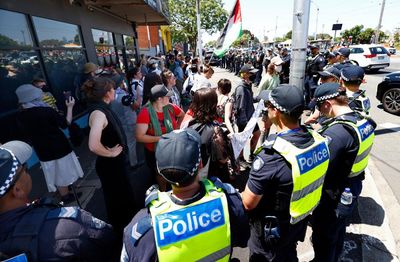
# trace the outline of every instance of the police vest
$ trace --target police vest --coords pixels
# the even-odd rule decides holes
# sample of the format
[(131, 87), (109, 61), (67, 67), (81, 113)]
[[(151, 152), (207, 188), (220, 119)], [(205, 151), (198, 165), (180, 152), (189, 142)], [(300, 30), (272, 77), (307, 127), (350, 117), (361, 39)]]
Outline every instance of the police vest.
[(291, 218), (289, 223), (294, 224), (300, 221), (309, 215), (316, 207), (320, 201), (324, 179), (326, 173), (328, 168), (329, 160), (329, 150), (327, 144), (327, 140), (314, 131), (310, 131), (310, 132), (314, 139), (314, 143), (306, 148), (302, 149), (295, 146), (278, 135), (272, 147), (290, 163), (292, 169), (293, 189), (290, 201), (289, 211)]
[[(365, 94), (365, 90), (360, 91), (356, 93), (354, 93), (352, 97), (350, 97), (349, 105), (352, 109), (357, 111), (361, 113), (364, 117), (365, 116), (369, 115), (369, 113), (371, 106), (370, 100)], [(350, 104), (354, 101), (358, 102), (357, 103), (355, 106), (355, 107)]]
[(216, 188), (212, 182), (207, 179), (203, 181), (206, 191), (205, 196), (201, 199), (186, 206), (178, 205), (172, 202), (167, 192), (158, 192), (158, 199), (151, 202), (149, 207), (153, 226), (158, 257), (159, 261), (229, 261), (231, 248), (230, 237), (230, 227), (228, 206), (225, 194), (220, 188)]
[(359, 120), (355, 123), (349, 120), (343, 119), (338, 119), (328, 125), (328, 127), (337, 124), (344, 124), (351, 127), (356, 132), (359, 143), (359, 149), (355, 160), (352, 166), (351, 172), (348, 177), (355, 177), (362, 173), (368, 165), (369, 155), (370, 151), (371, 151), (375, 136), (374, 132), (375, 128), (370, 122), (369, 120), (364, 118), (365, 119)]

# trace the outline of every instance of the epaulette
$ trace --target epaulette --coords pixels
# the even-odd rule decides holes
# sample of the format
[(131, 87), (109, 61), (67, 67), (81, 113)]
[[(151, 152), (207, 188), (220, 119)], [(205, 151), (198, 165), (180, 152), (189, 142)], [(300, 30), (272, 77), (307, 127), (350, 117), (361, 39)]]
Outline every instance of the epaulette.
[(47, 215), (47, 219), (62, 218), (69, 218), (73, 219), (77, 217), (79, 211), (77, 207), (60, 207), (62, 208), (57, 208), (49, 211), (49, 212)]
[(220, 188), (225, 192), (228, 194), (236, 194), (237, 192), (236, 190), (231, 184), (227, 183), (223, 183), (219, 178), (215, 177), (209, 177), (210, 181), (212, 181), (215, 186), (215, 187)]
[(266, 139), (262, 145), (262, 148), (265, 149), (271, 150), (272, 149), (276, 139), (277, 138), (277, 134), (273, 134), (269, 135), (267, 139)]
[(152, 228), (152, 224), (150, 215), (147, 215), (139, 220), (137, 223), (132, 226), (131, 235), (131, 240), (133, 245), (136, 246), (141, 237), (149, 230)]
[(159, 190), (158, 185), (154, 184), (146, 191), (145, 196), (145, 206), (147, 207), (153, 200), (157, 200), (159, 198), (158, 196), (158, 192)]

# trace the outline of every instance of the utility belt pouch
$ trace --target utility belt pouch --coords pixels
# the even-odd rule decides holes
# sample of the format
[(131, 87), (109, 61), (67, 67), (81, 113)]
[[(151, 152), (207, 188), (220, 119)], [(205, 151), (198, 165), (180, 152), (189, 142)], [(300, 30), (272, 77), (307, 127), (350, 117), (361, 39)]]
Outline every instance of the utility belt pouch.
[(279, 241), (280, 237), (280, 231), (279, 222), (276, 216), (265, 216), (264, 219), (264, 235), (265, 241), (267, 244), (274, 245)]

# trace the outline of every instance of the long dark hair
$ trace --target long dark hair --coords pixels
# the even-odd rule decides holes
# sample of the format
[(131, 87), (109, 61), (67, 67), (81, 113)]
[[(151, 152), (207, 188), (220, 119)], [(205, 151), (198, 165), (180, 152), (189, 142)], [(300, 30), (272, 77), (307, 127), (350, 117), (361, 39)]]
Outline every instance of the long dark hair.
[(214, 121), (217, 117), (217, 106), (218, 98), (215, 89), (209, 88), (202, 88), (197, 90), (194, 94), (192, 102), (189, 108), (193, 111), (193, 117), (199, 122), (203, 123), (210, 122)]

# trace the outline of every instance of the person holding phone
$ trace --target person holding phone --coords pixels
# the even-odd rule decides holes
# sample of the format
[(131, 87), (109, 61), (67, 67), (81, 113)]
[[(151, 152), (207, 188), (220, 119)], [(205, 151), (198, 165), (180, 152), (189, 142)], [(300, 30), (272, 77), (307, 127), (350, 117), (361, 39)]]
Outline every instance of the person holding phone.
[(53, 192), (58, 191), (63, 202), (70, 202), (76, 199), (74, 195), (69, 191), (68, 186), (72, 185), (77, 179), (83, 176), (83, 171), (80, 164), (67, 139), (61, 129), (66, 129), (72, 120), (72, 112), (75, 102), (74, 98), (70, 96), (65, 102), (67, 109), (66, 116), (62, 116), (55, 110), (43, 101), (43, 90), (30, 84), (26, 84), (18, 87), (15, 91), (20, 105), (20, 110), (17, 116), (17, 122), (21, 133), (25, 141), (30, 143), (33, 147), (39, 158), (49, 192)]

